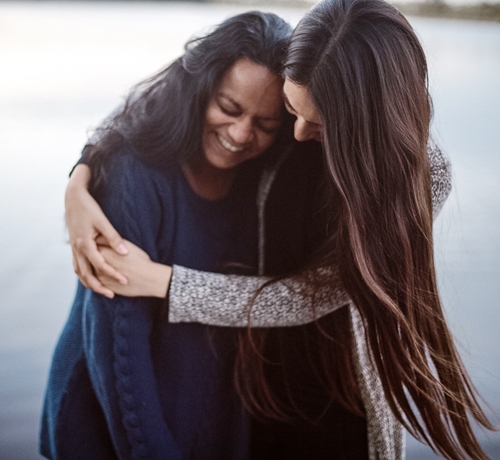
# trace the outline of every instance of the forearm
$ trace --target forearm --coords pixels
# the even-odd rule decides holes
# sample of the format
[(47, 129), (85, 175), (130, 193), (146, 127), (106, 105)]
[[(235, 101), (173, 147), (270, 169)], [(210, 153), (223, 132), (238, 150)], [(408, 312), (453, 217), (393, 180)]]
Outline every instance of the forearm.
[(349, 299), (344, 290), (338, 287), (340, 283), (337, 272), (332, 269), (319, 269), (311, 273), (321, 288), (315, 288), (300, 277), (288, 278), (266, 284), (271, 278), (216, 274), (174, 266), (169, 294), (169, 321), (174, 323), (185, 322), (196, 322), (220, 326), (245, 327), (249, 325), (253, 327), (272, 327), (295, 326), (309, 323), (349, 303)]
[[(250, 325), (254, 327), (269, 327), (292, 326), (305, 324), (332, 312), (348, 303), (349, 299), (343, 288), (338, 272), (338, 268), (320, 269), (309, 275), (316, 278), (314, 285), (301, 278), (288, 278), (268, 284), (256, 295), (259, 290), (270, 278), (215, 274), (188, 269), (184, 267), (174, 266), (169, 293), (169, 321), (174, 322), (195, 322), (223, 326), (244, 327)], [(428, 146), (428, 152), (431, 169), (431, 186), (434, 217), (438, 214), (451, 190), (451, 167), (449, 161), (431, 139)], [(318, 281), (321, 281), (321, 289), (314, 288)]]
[(72, 171), (70, 177), (68, 184), (66, 188), (65, 198), (66, 206), (67, 208), (71, 203), (71, 199), (77, 194), (82, 192), (87, 192), (89, 183), (91, 178), (91, 171), (89, 167), (85, 164), (77, 164)]
[[(135, 263), (119, 265), (119, 270), (130, 280), (126, 286), (121, 285), (115, 282), (112, 288), (115, 293), (126, 296), (131, 297), (139, 296), (143, 297), (154, 297), (163, 299), (166, 297), (172, 274), (172, 267), (164, 264), (153, 262), (149, 259), (142, 262), (136, 259)], [(124, 256), (116, 256), (115, 258)], [(131, 251), (133, 255), (133, 248)]]

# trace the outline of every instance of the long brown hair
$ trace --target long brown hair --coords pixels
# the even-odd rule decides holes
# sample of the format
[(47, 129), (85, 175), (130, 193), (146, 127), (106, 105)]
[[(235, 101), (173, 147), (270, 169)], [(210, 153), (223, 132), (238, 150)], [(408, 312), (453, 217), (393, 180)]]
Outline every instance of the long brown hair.
[(336, 229), (330, 240), (331, 255), (338, 263), (345, 288), (362, 315), (375, 362), (391, 409), (411, 433), (448, 458), (487, 458), (474, 435), (468, 416), (489, 429), (493, 429), (478, 403), (476, 393), (455, 347), (445, 320), (437, 288), (433, 255), (430, 168), (426, 151), (431, 115), (431, 103), (427, 87), (427, 67), (424, 52), (412, 28), (398, 10), (382, 0), (322, 0), (302, 19), (293, 34), (284, 75), (298, 85), (306, 86), (322, 118), (324, 150), (337, 210)]

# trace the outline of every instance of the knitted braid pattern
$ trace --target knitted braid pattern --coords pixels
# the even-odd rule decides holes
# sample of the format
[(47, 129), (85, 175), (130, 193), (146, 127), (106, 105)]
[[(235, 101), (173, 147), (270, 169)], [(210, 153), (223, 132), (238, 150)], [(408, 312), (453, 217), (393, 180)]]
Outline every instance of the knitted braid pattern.
[[(116, 388), (122, 415), (122, 419), (131, 447), (131, 454), (133, 459), (143, 460), (150, 459), (151, 455), (148, 451), (145, 436), (142, 430), (139, 418), (137, 414), (137, 409), (140, 403), (136, 398), (134, 390), (133, 378), (134, 370), (130, 356), (132, 351), (129, 346), (128, 337), (131, 326), (131, 305), (125, 301), (117, 301), (114, 310), (114, 321), (113, 325), (114, 339), (114, 369), (116, 377)], [(136, 218), (131, 210), (134, 208), (125, 204), (135, 202), (131, 192), (135, 189), (132, 183), (127, 186), (122, 187), (123, 195), (121, 210), (123, 221), (128, 228), (130, 234), (137, 234), (132, 227), (136, 225)], [(127, 180), (126, 176), (121, 180)]]
[(130, 326), (129, 312), (127, 306), (119, 302), (116, 306), (116, 313), (113, 328), (115, 341), (114, 342), (114, 369), (117, 380), (116, 385), (120, 406), (122, 413), (122, 419), (131, 447), (132, 458), (143, 460), (151, 458), (146, 446), (145, 438), (140, 425), (139, 419), (136, 412), (137, 405), (139, 404), (134, 395), (132, 376), (133, 374), (133, 367), (130, 361), (130, 348), (127, 340), (127, 336)]

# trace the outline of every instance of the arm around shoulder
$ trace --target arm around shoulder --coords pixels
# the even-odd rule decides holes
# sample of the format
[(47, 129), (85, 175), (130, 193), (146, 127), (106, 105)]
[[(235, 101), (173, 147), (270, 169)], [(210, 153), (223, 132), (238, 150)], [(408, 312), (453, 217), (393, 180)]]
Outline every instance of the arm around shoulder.
[[(243, 327), (272, 327), (297, 326), (310, 323), (350, 303), (349, 297), (343, 288), (338, 271), (338, 267), (321, 268), (308, 272), (306, 277), (299, 276), (273, 281), (270, 278), (209, 273), (174, 265), (170, 284), (168, 297), (170, 322), (195, 322), (220, 326)], [(440, 149), (433, 141), (429, 139), (428, 150), (431, 174), (431, 186), (434, 217), (438, 214), (451, 190), (451, 165)], [(309, 277), (315, 277), (322, 287), (314, 290), (306, 280)]]
[(84, 285), (93, 290), (108, 297), (113, 297), (113, 292), (102, 285), (96, 277), (95, 273), (105, 274), (123, 284), (127, 281), (120, 273), (107, 264), (97, 249), (96, 238), (101, 234), (106, 240), (118, 253), (125, 254), (127, 251), (120, 236), (113, 227), (102, 211), (99, 205), (88, 191), (88, 186), (91, 176), (91, 169), (86, 164), (78, 164), (73, 171), (66, 189), (65, 198), (65, 214), (70, 244), (72, 248), (74, 269)]

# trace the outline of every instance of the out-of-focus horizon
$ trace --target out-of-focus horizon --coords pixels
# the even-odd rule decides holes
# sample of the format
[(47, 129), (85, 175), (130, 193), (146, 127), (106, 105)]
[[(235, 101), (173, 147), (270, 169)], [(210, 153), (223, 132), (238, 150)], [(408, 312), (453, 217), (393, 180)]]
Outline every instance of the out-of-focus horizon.
[[(500, 2), (497, 0), (386, 0), (393, 4), (404, 13), (416, 16), (445, 18), (466, 19), (500, 22)], [(214, 3), (251, 5), (257, 7), (262, 6), (267, 7), (271, 6), (298, 7), (308, 8), (315, 4), (317, 0), (213, 0), (200, 0), (201, 2)]]
[[(87, 132), (120, 103), (132, 85), (150, 75), (181, 54), (183, 42), (229, 16), (250, 9), (272, 10), (295, 25), (307, 8), (303, 6), (288, 7), (283, 0), (276, 6), (174, 2), (0, 2), (0, 237), (0, 458), (4, 460), (37, 460), (37, 433), (43, 393), (53, 347), (68, 313), (76, 282), (64, 226), (63, 196), (68, 174), (87, 138)], [(500, 270), (500, 83), (500, 23), (409, 16), (424, 45), (429, 61), (431, 91), (435, 106), (434, 133), (453, 163), (454, 189), (435, 225), (436, 257), (441, 291), (448, 317), (473, 380), (484, 397), (494, 422), (500, 425), (500, 342), (498, 335), (500, 319), (498, 274)], [(498, 433), (480, 436), (492, 458), (500, 459), (500, 437)], [(436, 458), (411, 439), (408, 450), (408, 460)]]

